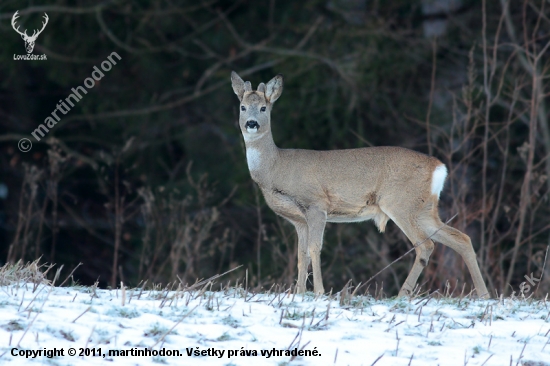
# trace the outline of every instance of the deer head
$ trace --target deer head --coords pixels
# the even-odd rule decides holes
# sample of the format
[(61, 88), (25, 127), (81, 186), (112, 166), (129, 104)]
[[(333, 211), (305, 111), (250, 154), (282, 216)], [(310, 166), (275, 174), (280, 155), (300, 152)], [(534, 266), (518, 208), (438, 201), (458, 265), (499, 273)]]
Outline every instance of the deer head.
[(49, 19), (45, 12), (44, 16), (45, 21), (41, 24), (43, 24), (42, 29), (38, 31), (34, 30), (31, 36), (27, 35), (26, 30), (23, 32), (19, 31), (19, 25), (16, 29), (16, 21), (19, 16), (18, 11), (16, 11), (12, 18), (11, 24), (13, 28), (16, 32), (20, 34), (25, 43), (25, 46), (27, 53), (32, 53), (35, 45), (36, 40), (38, 36), (44, 29), (47, 24)]
[(278, 99), (282, 92), (283, 88), (283, 75), (278, 75), (266, 84), (260, 83), (256, 91), (252, 90), (251, 82), (245, 82), (239, 77), (237, 73), (232, 72), (231, 76), (232, 86), (241, 103), (240, 108), (240, 118), (239, 116), (240, 125), (245, 141), (252, 141), (258, 139), (270, 131), (270, 113), (274, 102)]

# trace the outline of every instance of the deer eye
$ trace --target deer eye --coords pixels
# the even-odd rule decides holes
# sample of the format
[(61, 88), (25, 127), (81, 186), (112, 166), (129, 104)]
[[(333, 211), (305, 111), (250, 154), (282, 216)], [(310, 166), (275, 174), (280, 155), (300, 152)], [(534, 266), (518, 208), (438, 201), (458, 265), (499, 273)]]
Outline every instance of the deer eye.
[(265, 112), (266, 108), (264, 105), (263, 107), (261, 107), (260, 111), (263, 112)]
[(241, 106), (241, 111), (246, 111), (246, 108), (243, 106)]

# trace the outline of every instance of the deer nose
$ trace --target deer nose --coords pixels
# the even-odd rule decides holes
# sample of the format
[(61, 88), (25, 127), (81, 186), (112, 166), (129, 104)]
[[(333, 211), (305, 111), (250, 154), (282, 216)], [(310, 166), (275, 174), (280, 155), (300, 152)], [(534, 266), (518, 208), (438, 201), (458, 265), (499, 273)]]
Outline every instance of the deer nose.
[(259, 129), (260, 126), (259, 125), (257, 121), (253, 120), (250, 120), (246, 122), (245, 127), (248, 129)]

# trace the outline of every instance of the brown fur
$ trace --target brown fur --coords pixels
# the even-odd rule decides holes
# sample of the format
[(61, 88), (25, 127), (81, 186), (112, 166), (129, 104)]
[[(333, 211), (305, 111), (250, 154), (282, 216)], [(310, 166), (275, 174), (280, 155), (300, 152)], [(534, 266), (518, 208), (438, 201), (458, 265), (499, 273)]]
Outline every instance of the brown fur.
[[(240, 101), (240, 126), (246, 144), (248, 164), (252, 178), (259, 186), (269, 207), (276, 213), (291, 222), (296, 227), (299, 243), (297, 292), (306, 291), (307, 269), (311, 261), (313, 271), (314, 289), (316, 293), (323, 293), (320, 257), (325, 222), (353, 222), (374, 220), (380, 232), (384, 232), (388, 219), (393, 220), (413, 243), (424, 242), (416, 248), (416, 260), (399, 294), (408, 295), (413, 289), (422, 270), (427, 264), (434, 247), (433, 241), (425, 239), (432, 234), (434, 239), (456, 250), (464, 259), (469, 269), (479, 296), (488, 296), (487, 291), (477, 264), (475, 253), (468, 236), (442, 223), (437, 212), (438, 193), (432, 192), (432, 181), (435, 169), (443, 165), (438, 159), (410, 150), (398, 147), (379, 147), (326, 151), (291, 149), (280, 149), (275, 145), (271, 132), (270, 112), (274, 103), (282, 93), (283, 83), (282, 75), (277, 76), (260, 89), (266, 92), (250, 91), (248, 87), (236, 73), (232, 73), (232, 86)], [(251, 128), (250, 122), (260, 127)]]

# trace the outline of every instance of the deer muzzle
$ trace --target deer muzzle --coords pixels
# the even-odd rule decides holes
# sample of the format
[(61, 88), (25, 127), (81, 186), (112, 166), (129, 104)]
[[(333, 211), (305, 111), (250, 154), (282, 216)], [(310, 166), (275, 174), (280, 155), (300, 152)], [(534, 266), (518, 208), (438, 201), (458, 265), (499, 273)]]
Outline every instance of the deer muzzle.
[(259, 129), (260, 126), (259, 125), (257, 121), (253, 120), (248, 120), (245, 125), (247, 132), (252, 133), (256, 133)]

